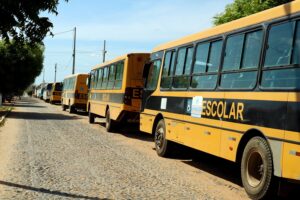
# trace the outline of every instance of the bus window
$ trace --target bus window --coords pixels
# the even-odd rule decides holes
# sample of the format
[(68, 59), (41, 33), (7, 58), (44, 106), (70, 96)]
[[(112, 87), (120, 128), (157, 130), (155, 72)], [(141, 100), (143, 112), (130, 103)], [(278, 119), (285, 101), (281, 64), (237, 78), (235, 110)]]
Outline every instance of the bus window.
[(106, 68), (103, 68), (103, 80), (101, 85), (101, 89), (106, 89), (108, 80), (108, 67), (104, 67)]
[(285, 69), (269, 70), (264, 72), (262, 76), (262, 84), (261, 82), (262, 87), (267, 88), (271, 88), (286, 89), (284, 88), (291, 89), (300, 89), (300, 68), (293, 68), (291, 69)]
[(260, 50), (262, 46), (262, 31), (257, 31), (250, 33), (246, 34), (244, 48), (242, 64), (241, 68), (245, 69), (252, 68), (257, 68), (259, 64), (260, 56)]
[[(260, 54), (260, 50), (262, 46), (262, 31), (258, 30), (242, 34), (231, 36), (227, 40), (225, 52), (224, 63), (222, 71), (220, 87), (224, 89), (251, 89), (255, 87), (257, 78), (257, 69), (259, 64)], [(238, 71), (243, 70), (243, 73)]]
[(173, 83), (173, 88), (178, 89), (184, 89), (188, 87), (189, 86), (190, 74), (191, 67), (193, 54), (193, 47), (187, 47), (183, 48), (180, 48), (178, 52), (176, 68), (175, 69), (175, 75)]
[(115, 80), (115, 68), (116, 68), (114, 64), (112, 65), (110, 65), (109, 70), (110, 68), (109, 73), (109, 78), (107, 86), (107, 89), (113, 89)]
[(210, 43), (206, 43), (202, 44), (198, 44), (197, 47), (196, 52), (196, 56), (195, 60), (193, 73), (204, 73), (206, 72), (207, 64), (208, 55)]
[(241, 35), (232, 36), (227, 39), (225, 52), (224, 55), (223, 71), (236, 70), (237, 70), (240, 68), (240, 64), (242, 53), (243, 44), (244, 38), (244, 34), (239, 34)]
[(207, 72), (218, 72), (220, 65), (220, 61), (222, 48), (223, 42), (222, 40), (218, 40), (220, 41), (212, 42), (211, 45), (210, 53), (208, 63), (208, 68)]
[(48, 84), (47, 86), (47, 90), (51, 90), (52, 88), (52, 84)]
[(175, 64), (175, 57), (176, 51), (168, 51), (165, 56), (164, 63), (163, 74), (161, 80), (161, 88), (169, 88), (171, 87), (174, 70)]
[(290, 61), (291, 53), (293, 42), (293, 22), (288, 22), (281, 24), (272, 26), (269, 32), (269, 34), (267, 46), (267, 50), (265, 60), (264, 67), (281, 66), (285, 65), (289, 65)]
[[(268, 48), (266, 52), (266, 59), (264, 65), (261, 81), (261, 87), (267, 89), (300, 89), (300, 68), (291, 68), (291, 64), (299, 64), (300, 33), (299, 22), (293, 22), (287, 22), (277, 25), (271, 26), (269, 33), (268, 43)], [(295, 25), (297, 25), (295, 32), (294, 29)]]
[(184, 66), (185, 59), (186, 53), (186, 48), (183, 48), (179, 49), (177, 58), (177, 62), (175, 71), (175, 75), (181, 75), (183, 74)]
[(56, 83), (55, 86), (55, 91), (62, 91), (62, 84), (60, 83)]
[(295, 64), (300, 64), (300, 57), (299, 59), (300, 55), (300, 23), (298, 20), (297, 24), (296, 35), (294, 44), (293, 55), (292, 63)]
[(161, 60), (156, 60), (152, 62), (150, 67), (147, 79), (146, 88), (148, 90), (155, 90), (157, 86), (157, 83), (159, 75), (161, 64)]
[(187, 51), (186, 56), (185, 67), (184, 74), (186, 75), (190, 75), (191, 69), (193, 58), (193, 48), (188, 48)]
[(96, 88), (99, 89), (101, 89), (102, 80), (103, 76), (103, 69), (99, 69), (97, 70), (98, 72), (98, 77), (97, 84)]
[(122, 87), (123, 72), (124, 68), (124, 63), (123, 61), (116, 64), (116, 77), (114, 87), (114, 89), (121, 89)]
[(222, 41), (220, 40), (218, 41), (211, 42), (205, 43), (201, 43), (197, 45), (196, 54), (196, 59), (194, 63), (193, 74), (192, 78), (191, 87), (193, 89), (198, 89), (211, 90), (215, 88), (217, 83), (217, 77), (218, 77), (217, 73), (219, 69), (220, 58), (222, 49)]

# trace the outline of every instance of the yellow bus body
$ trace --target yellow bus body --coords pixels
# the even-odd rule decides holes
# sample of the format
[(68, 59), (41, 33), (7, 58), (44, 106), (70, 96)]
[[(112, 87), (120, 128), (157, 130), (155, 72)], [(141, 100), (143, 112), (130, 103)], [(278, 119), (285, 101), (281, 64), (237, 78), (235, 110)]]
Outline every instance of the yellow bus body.
[[(110, 118), (115, 121), (119, 121), (126, 120), (129, 122), (137, 122), (139, 119), (139, 114), (141, 106), (141, 94), (143, 86), (143, 78), (142, 76), (144, 64), (149, 61), (149, 53), (131, 53), (116, 58), (112, 60), (96, 66), (93, 68), (91, 74), (95, 74), (91, 78), (90, 84), (91, 84), (88, 97), (88, 105), (87, 110), (94, 116), (106, 117), (107, 109), (110, 113)], [(109, 75), (113, 71), (113, 73), (117, 73), (117, 67), (113, 68), (110, 66), (119, 66), (123, 69), (121, 73), (124, 72), (116, 81), (116, 74), (114, 79), (109, 80), (110, 76), (106, 81), (103, 78), (103, 74), (98, 76), (99, 75), (95, 73), (104, 73), (105, 68), (107, 68)], [(110, 87), (108, 83), (112, 83)], [(93, 79), (95, 75), (97, 78)], [(118, 87), (116, 87), (118, 81)], [(103, 86), (104, 83), (107, 86)]]
[[(87, 82), (88, 74), (74, 74), (76, 75), (72, 75), (68, 76), (64, 79), (62, 96), (61, 103), (63, 107), (64, 108), (68, 107), (74, 109), (79, 109), (86, 110), (87, 100), (87, 92), (88, 94)], [(69, 86), (71, 87), (68, 87), (68, 81), (71, 80)]]
[(63, 83), (55, 82), (57, 83), (53, 83), (50, 97), (50, 103), (61, 103), (62, 92), (61, 90), (57, 90), (57, 86), (58, 84), (62, 84)]
[[(256, 84), (250, 91), (222, 90), (219, 86), (222, 72), (221, 69), (221, 63), (217, 74), (219, 78), (215, 89), (211, 91), (186, 89), (174, 91), (161, 89), (161, 80), (166, 52), (173, 50), (177, 52), (181, 48), (188, 46), (194, 47), (195, 51), (198, 44), (222, 39), (223, 53), (226, 40), (228, 37), (249, 31), (262, 30), (265, 40), (267, 31), (275, 25), (293, 20), (298, 24), (298, 20), (300, 15), (300, 1), (295, 1), (231, 22), (164, 44), (160, 45), (153, 49), (153, 54), (161, 54), (161, 64), (159, 76), (156, 88), (147, 100), (148, 103), (142, 111), (140, 115), (140, 130), (153, 135), (158, 122), (161, 118), (165, 121), (166, 139), (178, 143), (203, 151), (210, 154), (236, 162), (240, 161), (246, 142), (255, 134), (265, 138), (272, 152), (273, 172), (275, 176), (300, 181), (300, 148), (299, 115), (300, 93), (297, 91), (292, 91), (281, 89), (270, 90), (264, 89), (259, 85), (259, 77)], [(198, 96), (203, 98), (201, 118), (192, 117), (191, 114), (183, 114), (174, 112), (166, 106), (167, 102), (180, 102), (175, 99), (191, 99)], [(257, 112), (256, 119), (260, 119), (259, 109), (265, 109), (269, 116), (265, 118), (268, 123), (274, 125), (269, 127), (259, 122), (252, 124), (247, 122), (246, 111), (253, 115)], [(280, 116), (280, 114), (286, 118), (282, 123), (291, 124), (294, 126), (293, 130), (285, 125), (279, 128), (275, 121), (280, 124), (275, 117)], [(290, 105), (299, 110), (288, 109), (285, 113), (278, 113), (275, 109), (277, 105), (283, 105), (284, 109)], [(258, 104), (257, 111), (255, 106), (248, 110), (247, 106), (249, 102), (260, 102), (269, 106), (263, 107)], [(189, 106), (188, 101), (182, 100), (182, 104), (177, 106)], [(264, 46), (264, 40), (262, 43), (262, 52), (267, 50)], [(266, 54), (262, 53), (261, 57)]]

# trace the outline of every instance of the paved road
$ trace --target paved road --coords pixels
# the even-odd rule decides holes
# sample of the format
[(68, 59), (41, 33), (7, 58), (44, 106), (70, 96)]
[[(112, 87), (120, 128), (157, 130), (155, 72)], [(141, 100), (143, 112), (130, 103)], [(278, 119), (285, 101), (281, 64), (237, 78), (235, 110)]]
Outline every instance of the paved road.
[(179, 153), (176, 157), (168, 159), (158, 157), (154, 149), (154, 145), (150, 136), (133, 130), (133, 128), (127, 128), (119, 133), (107, 133), (101, 123), (90, 125), (85, 114), (71, 114), (61, 111), (60, 106), (47, 104), (37, 99), (26, 98), (16, 103), (16, 107), (7, 120), (4, 127), (0, 127), (0, 199), (248, 199), (241, 185), (237, 166), (233, 163), (192, 150), (184, 148), (178, 148)]

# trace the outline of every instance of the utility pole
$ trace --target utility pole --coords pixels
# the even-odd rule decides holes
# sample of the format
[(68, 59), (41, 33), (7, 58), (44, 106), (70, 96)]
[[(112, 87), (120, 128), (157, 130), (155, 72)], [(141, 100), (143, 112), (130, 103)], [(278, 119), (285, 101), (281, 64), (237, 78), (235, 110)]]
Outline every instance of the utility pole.
[(105, 54), (107, 53), (106, 48), (106, 40), (104, 40), (103, 53), (103, 64), (105, 61)]
[(73, 55), (73, 59), (72, 74), (76, 73), (75, 72), (75, 59), (76, 45), (76, 27), (74, 27), (74, 34), (73, 49), (73, 53), (72, 57)]
[(57, 62), (55, 65), (55, 72), (54, 79), (54, 83), (56, 83), (56, 79), (57, 67)]

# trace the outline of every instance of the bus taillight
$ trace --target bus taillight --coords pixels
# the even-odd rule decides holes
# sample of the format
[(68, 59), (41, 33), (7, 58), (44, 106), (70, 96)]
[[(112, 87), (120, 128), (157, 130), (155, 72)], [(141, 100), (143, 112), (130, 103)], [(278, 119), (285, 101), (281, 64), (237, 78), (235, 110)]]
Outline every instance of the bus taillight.
[(131, 100), (132, 96), (130, 88), (126, 88), (125, 90), (124, 99), (124, 104), (128, 105), (132, 105), (132, 101)]

